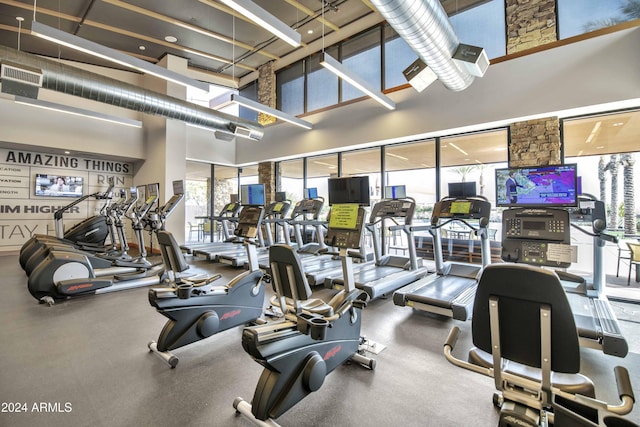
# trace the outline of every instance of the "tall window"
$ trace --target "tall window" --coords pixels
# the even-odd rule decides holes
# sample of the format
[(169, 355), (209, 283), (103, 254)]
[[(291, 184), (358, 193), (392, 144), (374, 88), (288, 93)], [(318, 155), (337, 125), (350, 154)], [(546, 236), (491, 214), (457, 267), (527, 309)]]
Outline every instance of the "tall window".
[[(344, 66), (352, 71), (376, 89), (381, 89), (381, 58), (380, 35), (380, 28), (376, 26), (373, 30), (362, 34), (342, 44), (342, 62)], [(342, 81), (342, 101), (346, 101), (365, 96), (364, 93), (350, 84)]]
[(319, 196), (323, 197), (325, 201), (325, 206), (322, 215), (324, 218), (329, 209), (328, 202), (328, 179), (331, 177), (337, 177), (338, 173), (338, 158), (337, 154), (333, 154), (329, 155), (317, 156), (307, 158), (307, 188), (316, 188)]
[(619, 23), (640, 18), (640, 8), (637, 0), (557, 0), (558, 10), (558, 16), (559, 38), (562, 39), (589, 32), (599, 29), (615, 25)]
[(640, 161), (640, 147), (638, 143), (640, 136), (640, 110), (633, 110), (623, 112), (563, 120), (564, 154), (566, 163), (577, 163), (582, 192), (590, 194), (605, 202), (608, 214), (607, 227), (613, 230), (623, 230), (628, 234), (637, 234), (637, 215), (640, 211), (640, 204), (636, 200), (635, 194), (640, 184), (640, 173), (635, 161)]
[(404, 76), (403, 71), (417, 59), (417, 55), (409, 46), (404, 39), (399, 36), (392, 27), (387, 24), (384, 27), (384, 37), (385, 41), (384, 56), (385, 77), (384, 88), (387, 89), (403, 85), (408, 82)]
[(196, 240), (201, 238), (201, 232), (199, 228), (205, 221), (203, 217), (209, 216), (208, 208), (209, 204), (211, 165), (207, 163), (187, 161), (186, 165), (185, 182), (185, 195), (184, 199), (185, 213), (185, 232), (186, 240), (191, 241)]
[[(338, 104), (338, 77), (330, 71), (320, 65), (321, 57), (321, 52), (308, 59), (307, 94), (307, 111), (312, 111), (333, 105)], [(337, 58), (337, 49), (328, 49), (327, 52), (335, 58)]]
[(440, 192), (441, 197), (449, 196), (449, 183), (474, 182), (477, 194), (485, 197), (491, 202), (493, 214), (491, 216), (490, 232), (491, 238), (499, 241), (501, 237), (501, 214), (496, 208), (495, 169), (507, 167), (508, 155), (508, 134), (506, 129), (497, 130), (459, 135), (450, 137), (442, 138), (440, 142), (441, 161), (440, 178), (441, 185)]
[(372, 202), (382, 197), (381, 178), (381, 161), (380, 148), (372, 148), (346, 152), (342, 153), (342, 169), (341, 177), (369, 175), (370, 194)]
[(278, 72), (276, 77), (277, 85), (277, 91), (276, 95), (277, 103), (277, 108), (287, 113), (294, 115), (299, 115), (304, 113), (304, 68), (305, 60), (294, 63), (293, 65)]
[(406, 189), (406, 195), (416, 200), (415, 220), (426, 220), (430, 218), (433, 205), (436, 200), (435, 184), (436, 180), (435, 157), (435, 140), (428, 140), (420, 142), (405, 144), (399, 144), (385, 147), (385, 160), (386, 186), (404, 185)]
[(458, 37), (462, 43), (478, 46), (484, 48), (489, 59), (506, 55), (505, 4), (504, 0), (491, 0), (457, 13), (452, 13), (450, 17), (450, 21)]
[(285, 191), (287, 198), (291, 201), (292, 206), (303, 198), (304, 181), (303, 166), (303, 159), (295, 159), (279, 162), (279, 171), (280, 175), (279, 179), (280, 185), (279, 191)]

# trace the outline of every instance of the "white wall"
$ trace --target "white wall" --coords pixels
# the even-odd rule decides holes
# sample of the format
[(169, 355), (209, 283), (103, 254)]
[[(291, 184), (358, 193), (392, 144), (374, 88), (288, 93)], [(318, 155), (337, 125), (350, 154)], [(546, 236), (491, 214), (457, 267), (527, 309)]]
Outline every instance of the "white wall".
[(454, 133), (476, 126), (487, 128), (510, 123), (532, 116), (576, 114), (565, 110), (594, 106), (593, 111), (614, 107), (601, 105), (634, 99), (633, 105), (640, 106), (640, 28), (637, 27), (492, 65), (483, 78), (477, 78), (469, 88), (461, 92), (449, 91), (437, 81), (421, 93), (408, 89), (388, 94), (397, 103), (397, 109), (391, 112), (370, 99), (339, 108), (303, 117), (314, 125), (313, 130), (306, 130), (284, 123), (268, 127), (261, 142), (242, 141), (237, 143), (237, 163), (242, 164), (300, 156), (307, 154), (340, 151), (345, 149)]

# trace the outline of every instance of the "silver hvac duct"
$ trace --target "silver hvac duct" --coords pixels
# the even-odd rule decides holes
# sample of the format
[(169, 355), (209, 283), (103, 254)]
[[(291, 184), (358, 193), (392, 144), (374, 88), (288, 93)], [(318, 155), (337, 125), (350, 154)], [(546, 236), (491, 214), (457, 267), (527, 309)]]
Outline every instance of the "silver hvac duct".
[(432, 70), (443, 84), (450, 90), (459, 91), (466, 89), (474, 80), (473, 76), (457, 67), (452, 58), (460, 42), (439, 0), (371, 0), (371, 2), (394, 29)]
[(41, 57), (4, 46), (0, 46), (0, 63), (10, 63), (14, 66), (24, 66), (29, 69), (39, 69), (42, 74), (42, 84), (43, 88), (153, 115), (158, 115), (230, 134), (241, 134), (255, 140), (260, 140), (264, 135), (264, 128), (258, 123), (215, 111), (183, 100), (140, 88), (136, 86), (94, 73), (83, 70)]

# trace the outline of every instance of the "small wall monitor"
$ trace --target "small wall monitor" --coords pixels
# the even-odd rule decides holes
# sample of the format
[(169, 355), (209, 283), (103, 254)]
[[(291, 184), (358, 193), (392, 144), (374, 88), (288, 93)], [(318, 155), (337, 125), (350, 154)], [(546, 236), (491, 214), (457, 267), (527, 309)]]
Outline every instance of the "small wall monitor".
[(287, 200), (286, 192), (282, 191), (280, 191), (275, 193), (275, 201), (278, 202), (283, 202)]
[(406, 198), (406, 186), (404, 185), (396, 185), (394, 186), (385, 186), (384, 191), (384, 198), (389, 199), (399, 199)]
[(59, 197), (81, 197), (83, 194), (83, 186), (84, 178), (79, 176), (70, 176), (46, 174), (36, 174), (34, 196)]
[(304, 189), (304, 198), (307, 199), (314, 199), (318, 198), (318, 192), (317, 188), (308, 188)]
[(358, 176), (356, 177), (351, 177), (331, 178), (328, 180), (329, 200), (329, 205), (338, 204), (345, 204), (354, 203), (363, 206), (370, 206), (370, 197), (369, 176)]
[(476, 185), (476, 181), (470, 182), (456, 182), (448, 184), (448, 197), (475, 197), (477, 194)]
[(248, 206), (263, 206), (265, 203), (265, 188), (264, 184), (250, 184), (248, 185), (241, 185), (240, 190), (240, 204)]
[(560, 165), (514, 168), (496, 169), (496, 205), (500, 207), (573, 207), (577, 206), (578, 185), (577, 180), (577, 164), (572, 164)]

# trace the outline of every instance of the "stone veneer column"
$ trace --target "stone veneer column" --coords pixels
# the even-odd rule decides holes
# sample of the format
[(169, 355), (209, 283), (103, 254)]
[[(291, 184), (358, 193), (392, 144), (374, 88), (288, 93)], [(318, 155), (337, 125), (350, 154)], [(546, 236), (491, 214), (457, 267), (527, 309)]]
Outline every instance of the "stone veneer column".
[[(274, 68), (274, 61), (269, 61), (258, 68), (259, 77), (258, 78), (258, 102), (272, 108), (276, 108), (276, 80)], [(262, 113), (258, 113), (258, 122), (263, 125), (268, 125), (276, 122), (276, 118), (270, 115)]]
[(552, 42), (557, 41), (557, 27), (556, 0), (505, 0), (506, 8), (507, 42), (507, 54), (511, 54), (531, 48)]
[(552, 165), (561, 163), (561, 149), (559, 121), (558, 117), (549, 117), (545, 118), (514, 123), (510, 127), (511, 135), (509, 148), (510, 156), (509, 167), (515, 167)]
[(275, 162), (263, 162), (258, 164), (258, 169), (259, 183), (264, 184), (265, 186), (265, 202), (267, 205), (275, 200), (275, 194), (276, 190), (275, 185)]

